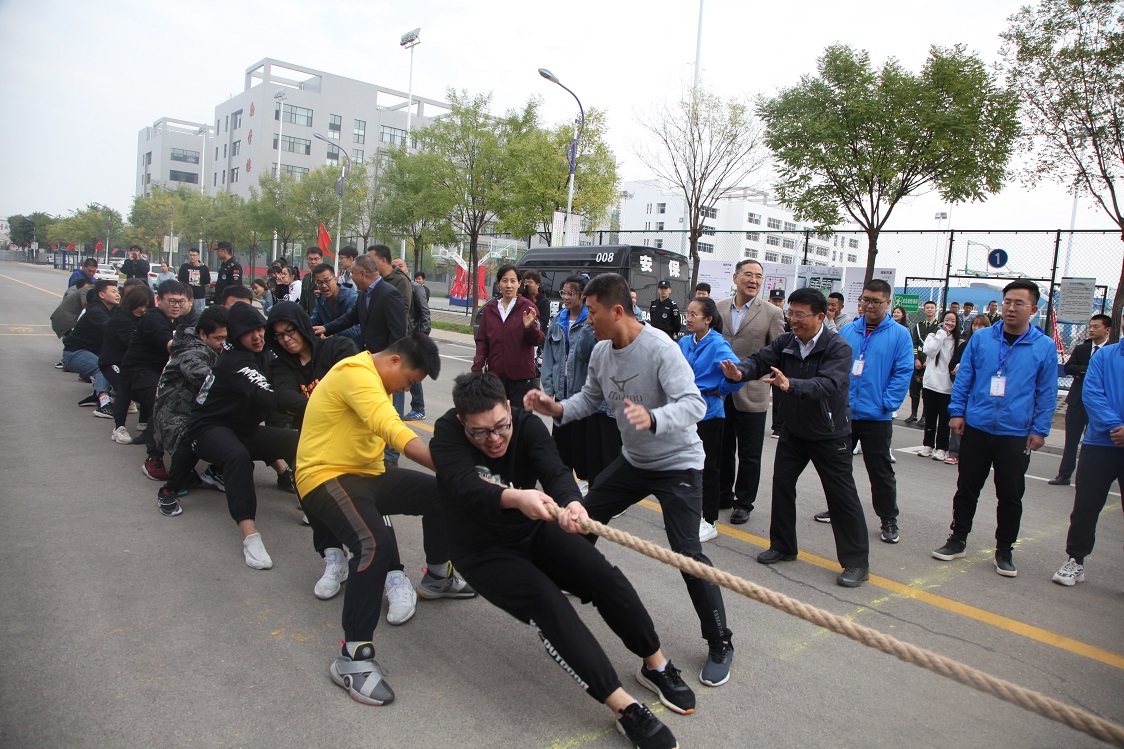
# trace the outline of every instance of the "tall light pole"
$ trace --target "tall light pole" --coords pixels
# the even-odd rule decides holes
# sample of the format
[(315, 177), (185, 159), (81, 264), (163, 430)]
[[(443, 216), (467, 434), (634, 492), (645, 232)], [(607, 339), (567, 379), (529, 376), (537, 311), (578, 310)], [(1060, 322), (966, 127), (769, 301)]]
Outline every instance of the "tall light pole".
[[(198, 129), (196, 134), (203, 136), (203, 141), (201, 167), (200, 178), (201, 194), (205, 196), (205, 172), (206, 154), (208, 147), (206, 137), (209, 132), (209, 125), (204, 125)], [(203, 257), (203, 236), (200, 232), (199, 243), (199, 251), (200, 257)]]
[(106, 232), (107, 236), (105, 244), (105, 261), (107, 265), (109, 262), (109, 250), (111, 222), (112, 216), (109, 208), (101, 204), (91, 200), (90, 205), (94, 205), (106, 212), (107, 216), (106, 223)]
[[(277, 165), (278, 195), (280, 198), (280, 185), (282, 177), (282, 159), (283, 145), (282, 141), (283, 133), (284, 113), (283, 108), (286, 97), (286, 93), (284, 89), (279, 89), (274, 95), (274, 99), (278, 102), (279, 112), (279, 126), (277, 152), (277, 156), (278, 160)], [(271, 262), (277, 259), (278, 232), (276, 226), (273, 233), (272, 254)]]
[[(410, 51), (410, 61), (408, 87), (407, 120), (405, 146), (408, 154), (411, 148), (412, 104), (412, 76), (414, 56), (414, 49), (420, 42), (420, 26), (406, 33), (401, 37), (400, 46)], [(404, 260), (406, 256), (406, 238), (402, 237), (400, 248), (400, 255)]]
[(344, 149), (336, 142), (321, 133), (315, 132), (314, 137), (325, 142), (331, 147), (335, 147), (345, 160), (344, 164), (341, 168), (341, 175), (336, 183), (336, 190), (339, 196), (340, 200), (337, 224), (336, 246), (336, 250), (334, 254), (334, 272), (338, 276), (339, 249), (342, 236), (343, 185), (351, 169), (351, 165), (350, 158)]
[(940, 237), (939, 233), (941, 228), (941, 222), (949, 219), (949, 213), (941, 211), (943, 212), (936, 212), (934, 218), (937, 222), (937, 228), (938, 234), (936, 238), (936, 245), (934, 255), (934, 273), (939, 271), (935, 270), (939, 267), (939, 261)]
[(570, 165), (568, 193), (564, 230), (564, 236), (569, 233), (570, 218), (572, 211), (572, 204), (574, 189), (574, 183), (576, 167), (577, 147), (584, 130), (584, 109), (579, 99), (575, 93), (560, 82), (556, 76), (545, 68), (539, 68), (538, 72), (544, 78), (558, 85), (571, 94), (579, 106), (579, 129), (567, 150)]

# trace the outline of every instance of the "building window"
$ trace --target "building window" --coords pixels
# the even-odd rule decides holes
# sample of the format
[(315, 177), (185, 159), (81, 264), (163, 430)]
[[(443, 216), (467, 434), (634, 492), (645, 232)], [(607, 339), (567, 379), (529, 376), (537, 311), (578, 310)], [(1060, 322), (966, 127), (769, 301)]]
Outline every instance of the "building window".
[(214, 173), (213, 174), (213, 186), (217, 186), (218, 184), (218, 173), (216, 172)]
[(361, 149), (352, 149), (352, 160), (358, 163), (364, 162), (364, 151)]
[(364, 120), (355, 119), (353, 127), (353, 142), (357, 144), (365, 144), (365, 128), (366, 124)]
[(649, 203), (647, 204), (646, 205), (646, 214), (651, 214), (652, 212), (653, 204)]
[(224, 132), (228, 131), (229, 129), (229, 122), (230, 118), (228, 114), (224, 119)]
[(778, 262), (779, 256), (777, 252), (765, 252), (765, 260), (768, 262)]
[(785, 221), (784, 224), (784, 231), (789, 232), (795, 232), (797, 229), (796, 223)]
[(826, 257), (828, 253), (826, 246), (822, 246), (814, 245), (815, 249), (815, 253), (819, 256)]
[(782, 223), (780, 219), (774, 218), (767, 218), (767, 228), (772, 229), (780, 230), (782, 227)]
[[(294, 153), (309, 155), (311, 147), (311, 141), (307, 139), (298, 138), (286, 135), (281, 137), (281, 150)], [(272, 148), (277, 149), (278, 139), (275, 134)]]
[[(199, 163), (199, 152), (180, 148), (172, 148), (170, 154), (170, 160), (196, 164)], [(151, 163), (150, 155), (147, 163)]]
[[(283, 169), (284, 173), (298, 181), (299, 181), (302, 176), (308, 174), (309, 170), (310, 169), (289, 164), (284, 164)], [(273, 177), (277, 177), (277, 163), (272, 164), (271, 172)]]
[(231, 114), (231, 129), (236, 130), (240, 128), (242, 123), (242, 118), (243, 110), (239, 110)]
[(663, 231), (665, 226), (664, 222), (660, 221), (662, 222), (656, 222), (656, 230), (659, 231)]
[(746, 232), (745, 235), (746, 240), (755, 242), (760, 241), (760, 232)]
[(794, 262), (793, 258), (792, 257), (787, 255), (783, 255), (782, 257), (781, 255), (781, 262), (786, 264), (790, 264)]
[(219, 158), (219, 149), (217, 145), (215, 148), (214, 161), (217, 162)]
[(645, 231), (647, 231), (651, 229), (651, 222), (645, 222)]
[(747, 258), (756, 259), (758, 254), (757, 250), (753, 248), (745, 248), (745, 257)]
[(715, 236), (716, 232), (715, 228), (709, 226), (703, 225), (700, 229), (702, 235)]
[(644, 239), (643, 240), (643, 245), (646, 246), (650, 246), (650, 239), (646, 238)]
[(774, 235), (769, 235), (766, 239), (766, 243), (771, 246), (780, 246), (781, 242), (780, 243), (780, 238)]
[(859, 247), (859, 243), (857, 239), (850, 238), (852, 239), (848, 239), (848, 247), (852, 249), (856, 249)]
[(326, 165), (337, 165), (339, 160), (339, 148), (329, 145), (326, 157)]
[(338, 140), (340, 140), (342, 128), (342, 117), (334, 114), (329, 116), (328, 137)]
[(222, 171), (222, 175), (221, 184), (225, 185), (226, 183), (226, 171), (224, 168)]
[(710, 243), (702, 242), (698, 242), (697, 247), (699, 252), (712, 253), (714, 252), (714, 244)]
[(702, 206), (700, 212), (702, 216), (706, 218), (717, 219), (718, 215), (718, 209), (713, 207)]
[(406, 141), (406, 131), (402, 129), (391, 127), (392, 126), (382, 125), (380, 131), (380, 138), (381, 142), (389, 144), (393, 146), (398, 146), (405, 145)]
[(240, 168), (231, 168), (230, 173), (230, 183), (234, 183), (238, 182), (239, 172)]
[(786, 249), (795, 249), (796, 244), (794, 239), (785, 238), (782, 242), (782, 246)]
[(146, 166), (151, 166), (152, 160), (152, 151), (146, 153), (143, 160), (143, 164)]
[(752, 224), (759, 225), (761, 224), (761, 215), (753, 212), (749, 212), (747, 216), (747, 222)]
[(223, 144), (223, 149), (222, 154), (223, 152), (223, 158), (226, 158), (227, 154), (227, 144)]
[(656, 207), (656, 212), (659, 214), (666, 214), (666, 203), (658, 203)]
[(150, 184), (151, 182), (151, 173), (146, 173), (145, 176), (145, 184)]
[(664, 240), (662, 239), (655, 239), (654, 242), (654, 248), (657, 249), (662, 249), (664, 245)]
[(180, 171), (174, 170), (169, 171), (169, 180), (171, 181), (184, 183), (197, 184), (198, 180), (198, 175), (194, 173)]
[[(313, 122), (313, 110), (294, 106), (289, 104), (284, 104), (284, 121), (292, 124), (308, 126), (312, 126)], [(279, 101), (275, 107), (275, 120), (281, 120), (281, 104)]]
[(231, 155), (235, 156), (239, 155), (240, 151), (240, 141), (234, 141), (231, 145)]
[(848, 254), (847, 258), (848, 262), (855, 263), (857, 262), (857, 256), (853, 254)]

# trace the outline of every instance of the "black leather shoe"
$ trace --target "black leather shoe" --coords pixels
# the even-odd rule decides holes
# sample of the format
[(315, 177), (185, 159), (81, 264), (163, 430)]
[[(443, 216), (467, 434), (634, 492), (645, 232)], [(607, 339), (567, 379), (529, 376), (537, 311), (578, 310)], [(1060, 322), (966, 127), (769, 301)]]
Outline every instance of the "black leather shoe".
[(797, 559), (797, 554), (786, 554), (773, 549), (769, 549), (757, 555), (756, 560), (759, 563), (769, 565), (784, 561), (793, 561)]
[(1054, 478), (1048, 481), (1048, 485), (1061, 486), (1069, 486), (1071, 483), (1070, 479), (1059, 475)]
[(730, 519), (730, 524), (737, 525), (745, 524), (748, 520), (751, 512), (742, 508), (735, 508), (731, 514)]
[(865, 582), (869, 580), (869, 568), (851, 567), (846, 567), (843, 571), (837, 578), (837, 583), (841, 586), (851, 588), (855, 588), (860, 586)]

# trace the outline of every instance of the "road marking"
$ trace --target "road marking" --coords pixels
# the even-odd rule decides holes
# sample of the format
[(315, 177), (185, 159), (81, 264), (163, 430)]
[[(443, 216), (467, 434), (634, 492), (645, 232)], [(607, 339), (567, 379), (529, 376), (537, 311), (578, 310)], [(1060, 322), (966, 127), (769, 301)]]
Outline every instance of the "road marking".
[[(989, 625), (1119, 668), (1124, 670), (1124, 655), (1092, 645), (948, 598), (940, 596), (879, 576), (871, 574), (870, 584), (898, 594)], [(719, 523), (718, 533), (764, 548), (769, 548), (770, 540)], [(840, 568), (838, 562), (801, 550), (798, 559), (837, 573)], [(646, 508), (661, 512), (659, 503), (645, 499), (638, 503)]]
[(475, 360), (470, 358), (443, 354), (439, 354), (440, 357), (443, 358), (454, 360), (464, 363), (473, 364)]
[(425, 424), (421, 423), (417, 421), (412, 421), (410, 422), (403, 422), (408, 426), (418, 428), (433, 434), (435, 429)]
[(0, 277), (43, 292), (52, 295), (56, 297), (61, 298), (63, 295), (19, 280), (0, 273)]
[(54, 333), (22, 333), (14, 332), (12, 333), (0, 333), (0, 336), (7, 337), (53, 337)]
[[(1048, 482), (1052, 479), (1026, 474), (1024, 478), (1032, 479), (1044, 482)], [(1119, 492), (1109, 491), (1108, 494), (1114, 496), (1120, 497), (1121, 495)], [(1070, 488), (1073, 488), (1072, 483)]]

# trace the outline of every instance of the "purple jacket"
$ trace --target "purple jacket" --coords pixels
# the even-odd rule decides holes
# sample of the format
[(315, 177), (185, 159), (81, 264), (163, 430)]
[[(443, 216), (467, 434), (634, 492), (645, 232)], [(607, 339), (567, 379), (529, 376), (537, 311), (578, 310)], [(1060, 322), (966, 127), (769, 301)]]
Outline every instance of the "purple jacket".
[[(522, 380), (536, 378), (535, 347), (543, 344), (545, 335), (535, 304), (521, 296), (517, 296), (506, 322), (501, 317), (498, 298), (491, 300), (480, 310), (478, 330), (475, 335), (476, 349), (472, 371), (477, 372), (483, 371), (486, 365), (488, 371), (506, 380)], [(534, 312), (536, 318), (528, 328), (523, 326), (523, 313), (528, 310)]]

